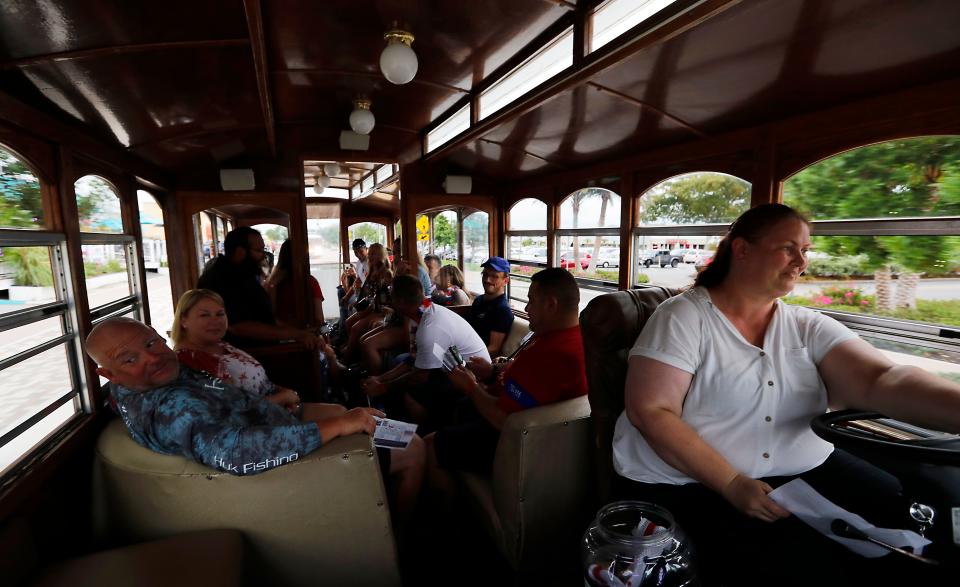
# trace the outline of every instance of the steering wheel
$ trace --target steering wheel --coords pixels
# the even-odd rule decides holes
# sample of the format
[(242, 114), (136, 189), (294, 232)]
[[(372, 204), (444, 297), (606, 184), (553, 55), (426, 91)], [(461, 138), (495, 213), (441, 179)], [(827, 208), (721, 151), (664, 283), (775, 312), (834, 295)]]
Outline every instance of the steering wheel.
[(960, 436), (926, 429), (890, 419), (878, 413), (850, 410), (843, 410), (823, 414), (814, 418), (811, 423), (812, 430), (821, 438), (839, 447), (864, 456), (934, 464), (960, 466)]

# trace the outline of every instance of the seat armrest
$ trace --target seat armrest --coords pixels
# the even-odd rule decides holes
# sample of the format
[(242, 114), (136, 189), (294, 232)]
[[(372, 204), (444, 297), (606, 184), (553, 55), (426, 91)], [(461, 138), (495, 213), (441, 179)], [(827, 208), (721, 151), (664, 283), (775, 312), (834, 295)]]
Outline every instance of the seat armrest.
[(532, 563), (556, 550), (554, 546), (562, 539), (582, 531), (581, 517), (590, 516), (587, 510), (590, 481), (590, 460), (592, 452), (589, 421), (590, 407), (586, 396), (514, 413), (506, 419), (495, 456), (492, 481), (493, 500), (501, 522), (505, 551), (513, 565)]

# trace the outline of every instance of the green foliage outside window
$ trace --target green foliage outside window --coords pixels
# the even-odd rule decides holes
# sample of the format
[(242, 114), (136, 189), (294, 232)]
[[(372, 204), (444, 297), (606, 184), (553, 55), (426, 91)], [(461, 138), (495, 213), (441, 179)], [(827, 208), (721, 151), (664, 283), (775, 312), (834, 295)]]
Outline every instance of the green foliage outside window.
[(5, 149), (0, 148), (0, 227), (13, 228), (39, 228), (43, 226), (44, 222), (40, 185), (39, 181), (26, 165)]
[[(960, 216), (960, 137), (927, 137), (887, 142), (846, 152), (808, 167), (787, 181), (784, 187), (784, 202), (815, 220)], [(864, 256), (868, 274), (878, 267), (893, 265), (905, 270), (933, 275), (947, 275), (960, 268), (960, 237), (894, 236), (863, 237), (824, 236), (813, 239), (816, 250), (835, 256)]]

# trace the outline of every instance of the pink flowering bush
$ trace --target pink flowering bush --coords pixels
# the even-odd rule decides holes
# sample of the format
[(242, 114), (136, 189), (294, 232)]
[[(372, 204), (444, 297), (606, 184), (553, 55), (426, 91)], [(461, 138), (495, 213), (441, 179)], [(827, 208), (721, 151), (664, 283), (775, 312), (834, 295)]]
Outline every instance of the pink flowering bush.
[(874, 296), (865, 295), (861, 289), (841, 286), (830, 286), (822, 288), (818, 293), (812, 295), (810, 299), (813, 305), (824, 306), (850, 306), (865, 310), (870, 309), (874, 304)]

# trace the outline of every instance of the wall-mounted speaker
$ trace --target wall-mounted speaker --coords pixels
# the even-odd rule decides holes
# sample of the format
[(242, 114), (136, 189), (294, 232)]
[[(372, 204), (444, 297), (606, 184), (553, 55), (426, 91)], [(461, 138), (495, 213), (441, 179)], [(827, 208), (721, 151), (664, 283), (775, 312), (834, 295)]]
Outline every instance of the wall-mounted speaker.
[(451, 194), (467, 194), (471, 193), (472, 187), (472, 176), (467, 176), (447, 175), (443, 183), (443, 186), (446, 193)]
[(352, 131), (343, 130), (341, 132), (339, 141), (341, 150), (353, 150), (364, 151), (369, 150), (370, 136), (356, 133)]
[(220, 169), (220, 176), (221, 186), (224, 191), (242, 191), (255, 189), (255, 183), (254, 174), (252, 169)]

